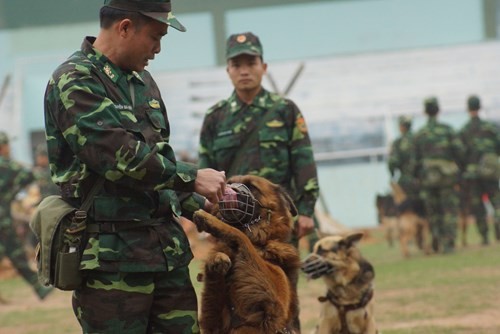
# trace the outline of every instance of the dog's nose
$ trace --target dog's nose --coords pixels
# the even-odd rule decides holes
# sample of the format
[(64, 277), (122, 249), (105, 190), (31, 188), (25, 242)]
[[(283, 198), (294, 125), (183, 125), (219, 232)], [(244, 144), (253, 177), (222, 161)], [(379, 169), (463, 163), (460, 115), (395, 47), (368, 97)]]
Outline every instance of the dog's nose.
[(324, 275), (329, 274), (333, 272), (333, 266), (322, 257), (314, 253), (312, 253), (303, 260), (301, 266), (301, 270), (306, 274), (308, 279), (316, 279)]

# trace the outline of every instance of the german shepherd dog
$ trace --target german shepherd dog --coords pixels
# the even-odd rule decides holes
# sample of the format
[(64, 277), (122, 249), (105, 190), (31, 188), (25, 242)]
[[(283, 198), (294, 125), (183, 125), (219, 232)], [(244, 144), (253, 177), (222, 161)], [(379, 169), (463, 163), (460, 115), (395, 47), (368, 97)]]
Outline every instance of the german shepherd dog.
[(200, 278), (204, 284), (201, 301), (200, 326), (203, 334), (259, 334), (294, 333), (293, 320), (298, 316), (298, 299), (295, 288), (300, 268), (300, 259), (297, 249), (289, 243), (293, 227), (293, 217), (297, 212), (292, 200), (281, 187), (257, 176), (246, 175), (230, 177), (223, 200), (214, 206), (214, 210), (210, 213), (200, 210), (195, 212), (193, 220), (199, 231), (209, 232), (215, 238), (215, 244), (204, 265), (204, 271)]
[(375, 275), (373, 266), (362, 256), (360, 251), (356, 246), (357, 242), (363, 237), (363, 233), (352, 233), (344, 236), (336, 235), (323, 237), (317, 241), (312, 252), (302, 263), (302, 270), (312, 279), (323, 278), (327, 289), (326, 295), (318, 298), (321, 303), (321, 310), (319, 322), (314, 333), (319, 334), (376, 334), (377, 332), (374, 316), (373, 282)]
[(423, 201), (418, 198), (408, 198), (406, 194), (399, 184), (391, 181), (391, 187), (393, 192), (394, 202), (396, 206), (398, 222), (398, 227), (399, 241), (402, 254), (405, 258), (410, 256), (410, 245), (412, 242), (421, 250), (426, 254), (431, 254), (430, 230)]
[(391, 182), (392, 194), (380, 195), (376, 195), (376, 204), (379, 222), (382, 226), (385, 233), (385, 237), (388, 242), (389, 246), (393, 246), (395, 238), (398, 239), (402, 255), (405, 257), (410, 257), (410, 244), (413, 243), (427, 254), (431, 253), (430, 246), (430, 232), (428, 222), (425, 215), (425, 210), (423, 201), (419, 199), (412, 199), (408, 198), (402, 188), (397, 183)]

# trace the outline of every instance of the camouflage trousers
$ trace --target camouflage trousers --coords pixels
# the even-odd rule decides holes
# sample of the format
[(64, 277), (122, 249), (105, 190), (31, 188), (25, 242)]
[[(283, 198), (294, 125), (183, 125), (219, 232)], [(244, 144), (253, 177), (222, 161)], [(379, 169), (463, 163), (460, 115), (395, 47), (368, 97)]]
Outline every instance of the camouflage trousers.
[(12, 264), (25, 281), (31, 285), (38, 296), (41, 299), (45, 298), (47, 289), (39, 283), (37, 272), (31, 269), (24, 247), (13, 227), (3, 223), (0, 228), (0, 261), (5, 254), (10, 260)]
[(424, 203), (427, 216), (433, 240), (434, 249), (446, 252), (453, 251), (455, 245), (455, 241), (457, 233), (457, 225), (458, 221), (460, 200), (458, 192), (453, 188), (447, 187), (445, 188), (440, 188), (424, 189), (420, 192), (420, 196)]
[(493, 208), (494, 224), (495, 233), (497, 240), (500, 240), (500, 193), (497, 182), (474, 180), (466, 180), (463, 185), (463, 205), (462, 205), (465, 215), (469, 214), (475, 217), (478, 230), (484, 241), (488, 242), (488, 232), (489, 230), (487, 220), (487, 211), (482, 197), (486, 194)]
[(159, 333), (173, 333), (184, 334), (199, 333), (197, 314), (197, 298), (189, 276), (189, 268), (186, 266), (167, 272), (114, 273), (94, 271), (89, 271), (86, 277), (86, 283), (83, 288), (73, 291), (73, 309), (84, 333), (115, 333), (126, 334)]

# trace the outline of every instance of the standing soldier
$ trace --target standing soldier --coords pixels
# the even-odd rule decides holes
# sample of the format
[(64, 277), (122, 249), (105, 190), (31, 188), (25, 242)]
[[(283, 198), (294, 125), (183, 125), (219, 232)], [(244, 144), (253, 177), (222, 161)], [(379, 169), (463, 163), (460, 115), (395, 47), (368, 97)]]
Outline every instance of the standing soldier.
[(411, 131), (412, 119), (408, 116), (400, 116), (398, 120), (399, 124), (400, 136), (392, 144), (389, 156), (388, 163), (389, 171), (392, 178), (394, 178), (397, 170), (399, 172), (399, 176), (397, 182), (408, 197), (413, 198), (418, 196), (416, 188), (415, 189), (414, 179), (411, 166), (411, 148), (413, 136)]
[[(186, 236), (176, 218), (185, 215), (189, 218), (196, 209), (207, 208), (222, 199), (226, 182), (224, 173), (210, 169), (198, 169), (195, 165), (177, 161), (169, 140), (171, 127), (160, 91), (151, 74), (145, 69), (161, 50), (161, 41), (170, 29), (186, 30), (173, 14), (170, 0), (105, 0), (100, 12), (100, 29), (97, 37), (86, 37), (79, 49), (57, 68), (49, 80), (45, 95), (45, 126), (52, 179), (60, 187), (63, 199), (79, 208), (92, 190), (97, 191), (88, 214), (85, 247), (80, 265), (85, 282), (73, 292), (73, 309), (84, 333), (165, 333), (186, 334), (199, 333), (197, 297), (189, 275), (189, 264), (193, 256)], [(99, 189), (93, 187), (98, 181), (105, 182)]]
[[(227, 66), (226, 70), (235, 90), (228, 99), (219, 102), (207, 111), (201, 131), (199, 154), (199, 167), (208, 167), (225, 171), (228, 177), (235, 175), (248, 174), (258, 175), (284, 187), (294, 199), (299, 214), (296, 224), (293, 243), (297, 246), (300, 238), (312, 232), (314, 228), (313, 213), (319, 190), (316, 166), (304, 117), (294, 102), (264, 89), (261, 85), (262, 78), (267, 69), (267, 65), (263, 60), (263, 49), (258, 37), (250, 32), (232, 35), (228, 38), (226, 52)], [(300, 330), (300, 323), (296, 318), (295, 329)]]
[[(461, 130), (459, 134), (465, 146), (466, 151), (465, 160), (465, 170), (462, 176), (463, 180), (463, 192), (465, 200), (465, 211), (475, 217), (477, 227), (482, 239), (482, 244), (486, 246), (489, 242), (488, 233), (487, 215), (486, 208), (483, 202), (483, 196), (486, 195), (494, 208), (494, 226), (496, 239), (500, 241), (500, 209), (499, 176), (500, 132), (494, 124), (480, 119), (479, 115), (479, 111), (481, 107), (479, 97), (472, 95), (467, 99), (467, 107), (470, 118)], [(491, 168), (488, 167), (491, 162)]]
[[(38, 280), (38, 274), (30, 268), (26, 253), (22, 244), (13, 227), (11, 216), (11, 203), (18, 192), (34, 181), (33, 174), (19, 164), (10, 159), (10, 147), (8, 137), (4, 132), (0, 132), (0, 244), (12, 264), (21, 275), (33, 288), (40, 300), (43, 300), (52, 290), (52, 288), (47, 288), (40, 284)], [(0, 253), (0, 258), (4, 256)]]
[(438, 122), (437, 117), (439, 110), (438, 100), (434, 97), (429, 97), (424, 102), (424, 110), (428, 117), (428, 123), (415, 134), (412, 155), (413, 174), (420, 182), (420, 195), (424, 203), (430, 226), (433, 240), (433, 249), (445, 253), (454, 252), (459, 208), (459, 198), (457, 190), (460, 166), (462, 166), (464, 147), (453, 129), (448, 125)]

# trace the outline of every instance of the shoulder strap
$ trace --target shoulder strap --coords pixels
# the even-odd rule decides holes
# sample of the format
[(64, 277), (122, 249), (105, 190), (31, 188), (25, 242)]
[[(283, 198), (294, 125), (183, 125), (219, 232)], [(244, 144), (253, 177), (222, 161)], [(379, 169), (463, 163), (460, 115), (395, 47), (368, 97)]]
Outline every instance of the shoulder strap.
[(102, 187), (105, 181), (105, 177), (98, 176), (96, 181), (95, 182), (92, 186), (90, 190), (80, 208), (81, 211), (83, 211), (87, 212), (91, 205), (94, 197), (97, 193)]
[(237, 170), (238, 165), (240, 161), (244, 154), (246, 154), (247, 148), (249, 148), (255, 140), (258, 135), (260, 129), (267, 120), (271, 117), (278, 106), (281, 99), (278, 99), (265, 113), (263, 117), (258, 122), (251, 133), (247, 135), (245, 142), (239, 147), (231, 165), (226, 172), (229, 177), (235, 175)]

